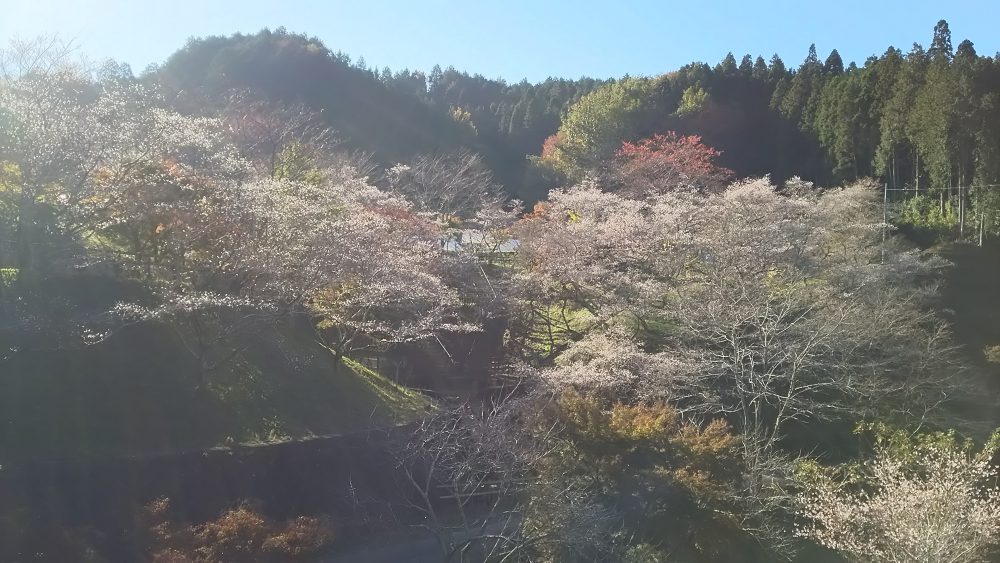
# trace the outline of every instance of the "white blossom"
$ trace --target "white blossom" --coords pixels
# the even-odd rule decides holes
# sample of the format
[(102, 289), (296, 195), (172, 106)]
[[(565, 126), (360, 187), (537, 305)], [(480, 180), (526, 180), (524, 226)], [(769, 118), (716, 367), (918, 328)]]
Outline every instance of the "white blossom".
[(916, 463), (908, 463), (882, 451), (870, 466), (870, 481), (858, 488), (828, 480), (804, 495), (802, 513), (809, 520), (801, 533), (829, 548), (840, 552), (856, 561), (912, 563), (964, 562), (983, 561), (1000, 540), (1000, 489), (996, 488), (996, 468), (991, 465), (988, 455), (972, 456), (958, 448), (932, 446), (923, 448)]

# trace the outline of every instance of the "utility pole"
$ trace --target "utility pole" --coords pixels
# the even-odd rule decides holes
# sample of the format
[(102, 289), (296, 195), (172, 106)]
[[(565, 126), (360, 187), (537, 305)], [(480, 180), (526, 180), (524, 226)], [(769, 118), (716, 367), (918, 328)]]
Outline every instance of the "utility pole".
[(960, 239), (964, 239), (965, 210), (965, 196), (962, 190), (968, 187), (958, 186), (959, 206)]
[(979, 220), (980, 224), (979, 227), (979, 237), (978, 246), (981, 248), (983, 244), (984, 224), (984, 215), (980, 209), (979, 216)]
[(887, 208), (888, 186), (888, 182), (884, 183), (883, 200), (883, 217), (882, 232), (881, 255), (880, 263), (884, 265), (885, 253), (886, 232), (887, 226)]

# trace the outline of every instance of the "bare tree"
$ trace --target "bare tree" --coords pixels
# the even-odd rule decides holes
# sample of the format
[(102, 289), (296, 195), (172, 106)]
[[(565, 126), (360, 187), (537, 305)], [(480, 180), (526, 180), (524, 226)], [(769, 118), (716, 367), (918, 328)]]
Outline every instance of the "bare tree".
[(333, 129), (326, 124), (321, 113), (313, 110), (302, 104), (281, 105), (256, 98), (250, 92), (240, 91), (230, 95), (228, 103), (223, 109), (221, 115), (237, 146), (263, 175), (303, 182), (313, 174), (331, 164), (334, 151), (339, 142)]
[(410, 200), (418, 211), (436, 214), (443, 217), (472, 218), (483, 208), (502, 201), (503, 197), (488, 168), (478, 154), (464, 149), (455, 153), (419, 156), (409, 163), (398, 165), (390, 170), (388, 174), (392, 188)]
[(745, 183), (707, 200), (704, 218), (691, 240), (693, 253), (703, 258), (692, 263), (685, 283), (672, 292), (669, 306), (677, 310), (671, 315), (682, 328), (679, 334), (690, 348), (702, 350), (700, 364), (711, 377), (698, 381), (706, 399), (704, 406), (735, 416), (752, 443), (769, 451), (783, 436), (783, 428), (792, 421), (865, 413), (924, 419), (941, 401), (957, 391), (956, 361), (946, 328), (930, 309), (926, 284), (938, 264), (899, 250), (883, 263), (879, 260), (873, 191), (864, 184), (822, 195), (796, 198), (779, 196), (766, 183)]
[(20, 80), (32, 75), (39, 76), (45, 76), (50, 75), (72, 64), (71, 56), (76, 49), (72, 42), (64, 40), (58, 36), (40, 36), (30, 40), (22, 39), (12, 39), (6, 48), (0, 50), (0, 78), (6, 81)]
[(524, 561), (536, 552), (557, 551), (592, 555), (606, 551), (610, 544), (610, 523), (609, 512), (590, 501), (585, 492), (574, 487), (540, 481), (534, 467), (548, 454), (546, 440), (532, 439), (520, 428), (516, 409), (509, 403), (475, 410), (468, 405), (440, 412), (424, 420), (399, 449), (399, 467), (407, 488), (415, 500), (411, 506), (426, 517), (424, 526), (437, 538), (444, 561)]

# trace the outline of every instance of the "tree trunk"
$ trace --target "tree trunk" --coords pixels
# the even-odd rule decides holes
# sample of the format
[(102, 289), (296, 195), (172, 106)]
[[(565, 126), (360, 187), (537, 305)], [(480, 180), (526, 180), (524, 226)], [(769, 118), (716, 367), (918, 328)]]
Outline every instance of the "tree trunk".
[(18, 218), (16, 230), (16, 266), (19, 271), (19, 278), (23, 279), (33, 270), (35, 261), (32, 245), (37, 242), (35, 238), (35, 202), (31, 192), (26, 186), (22, 186), (21, 200), (18, 212)]

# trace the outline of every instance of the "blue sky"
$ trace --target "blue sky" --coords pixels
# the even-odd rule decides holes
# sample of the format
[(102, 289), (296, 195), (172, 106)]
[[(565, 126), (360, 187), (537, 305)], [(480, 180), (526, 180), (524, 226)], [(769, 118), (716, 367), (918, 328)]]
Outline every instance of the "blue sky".
[(1000, 48), (1000, 36), (994, 28), (1000, 20), (1000, 1), (847, 0), (820, 2), (777, 1), (561, 0), (455, 1), (433, 0), (271, 0), (155, 0), (5, 0), (0, 21), (0, 40), (55, 33), (75, 40), (81, 52), (94, 60), (110, 57), (130, 63), (137, 73), (151, 63), (162, 61), (191, 37), (253, 31), (281, 27), (319, 37), (329, 48), (365, 58), (369, 65), (428, 70), (436, 63), (515, 82), (525, 77), (534, 82), (550, 75), (575, 78), (584, 75), (599, 77), (658, 74), (695, 60), (717, 63), (728, 52), (770, 55), (777, 52), (790, 68), (802, 62), (809, 44), (815, 42), (822, 59), (835, 47), (847, 62), (883, 52), (890, 43), (906, 51), (915, 40), (927, 46), (936, 21), (948, 19), (956, 46), (964, 37), (973, 40), (980, 54), (995, 54)]

